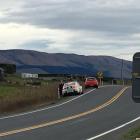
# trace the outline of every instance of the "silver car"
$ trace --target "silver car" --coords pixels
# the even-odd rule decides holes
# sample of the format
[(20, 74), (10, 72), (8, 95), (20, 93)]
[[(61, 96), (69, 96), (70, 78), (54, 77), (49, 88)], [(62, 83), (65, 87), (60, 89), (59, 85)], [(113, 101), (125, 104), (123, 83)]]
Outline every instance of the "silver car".
[(71, 82), (65, 83), (63, 87), (62, 94), (63, 96), (67, 95), (78, 94), (82, 94), (83, 92), (82, 86), (76, 81), (77, 82)]

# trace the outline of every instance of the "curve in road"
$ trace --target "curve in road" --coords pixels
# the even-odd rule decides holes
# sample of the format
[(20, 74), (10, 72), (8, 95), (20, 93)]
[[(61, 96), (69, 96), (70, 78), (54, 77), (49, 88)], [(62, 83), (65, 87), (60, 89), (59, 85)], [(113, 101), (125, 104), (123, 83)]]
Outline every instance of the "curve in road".
[(125, 87), (114, 96), (109, 100), (103, 104), (98, 106), (97, 107), (92, 109), (85, 112), (80, 113), (80, 114), (69, 116), (68, 117), (53, 121), (37, 125), (25, 128), (13, 130), (14, 131), (9, 131), (1, 133), (0, 132), (0, 137), (6, 136), (14, 134), (23, 132), (36, 129), (52, 125), (60, 123), (71, 120), (79, 118), (90, 114), (102, 109), (111, 104), (119, 98), (124, 92), (128, 87)]

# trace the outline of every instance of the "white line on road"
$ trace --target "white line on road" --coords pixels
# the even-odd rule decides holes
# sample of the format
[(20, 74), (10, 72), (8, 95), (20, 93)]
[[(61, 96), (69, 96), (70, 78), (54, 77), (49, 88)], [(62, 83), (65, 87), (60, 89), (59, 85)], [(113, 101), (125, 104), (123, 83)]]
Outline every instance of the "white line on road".
[(117, 100), (128, 88), (129, 87), (123, 87), (123, 89), (121, 90), (114, 96), (109, 100), (103, 104), (85, 112), (79, 113), (81, 114), (77, 114), (70, 116), (69, 116), (65, 118), (60, 119), (53, 121), (40, 124), (31, 126), (29, 127), (22, 128), (20, 129), (16, 129), (9, 131), (0, 133), (0, 137), (8, 136), (11, 135), (23, 132), (30, 131), (32, 130), (41, 128), (53, 125), (60, 123), (61, 123), (71, 120), (78, 118), (80, 118), (87, 115), (95, 112), (104, 108), (108, 106)]
[(139, 120), (140, 120), (140, 116), (138, 117), (137, 118), (132, 120), (117, 127), (105, 132), (95, 136), (87, 139), (88, 140), (94, 140), (108, 134), (120, 129), (126, 126)]
[[(97, 89), (93, 89), (81, 95), (67, 101), (60, 104), (55, 105), (48, 107), (44, 108), (31, 111), (23, 113), (19, 113), (19, 114), (12, 115), (1, 117), (0, 116), (0, 120), (8, 119), (16, 117), (18, 117), (31, 114), (43, 111), (54, 108), (59, 107), (66, 104), (71, 102), (86, 95), (89, 93), (90, 93), (95, 90)], [(104, 86), (100, 86), (100, 88), (101, 88), (109, 86), (113, 86), (111, 85), (106, 85)]]
[(55, 105), (45, 108), (39, 109), (32, 111), (18, 114), (7, 116), (1, 117), (0, 120), (7, 119), (11, 118), (18, 117), (26, 115), (31, 114), (38, 112), (39, 112), (50, 109), (58, 107), (71, 102), (79, 98), (81, 98), (81, 97), (86, 95), (91, 92), (95, 90), (96, 89), (93, 89), (79, 96), (69, 100), (60, 104)]

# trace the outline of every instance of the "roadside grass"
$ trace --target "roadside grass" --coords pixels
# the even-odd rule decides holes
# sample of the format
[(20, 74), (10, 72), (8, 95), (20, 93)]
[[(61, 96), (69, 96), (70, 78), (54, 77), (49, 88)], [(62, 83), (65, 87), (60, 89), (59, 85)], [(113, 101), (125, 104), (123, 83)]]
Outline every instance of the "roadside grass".
[(24, 80), (22, 79), (21, 79), (20, 75), (12, 74), (7, 74), (6, 79), (7, 82), (10, 83), (23, 84), (24, 84)]
[(58, 83), (56, 82), (52, 83), (48, 83), (47, 85), (36, 86), (28, 85), (19, 85), (13, 84), (15, 85), (1, 84), (0, 87), (0, 113), (3, 113), (15, 111), (19, 109), (24, 108), (30, 106), (48, 103), (57, 100), (57, 93)]
[(140, 126), (138, 127), (128, 131), (123, 137), (123, 140), (136, 140), (136, 138), (140, 138)]
[(3, 85), (1, 86), (0, 84), (0, 99), (5, 97), (7, 96), (11, 96), (15, 95), (11, 93), (14, 93), (17, 89), (18, 88), (11, 86), (7, 86)]

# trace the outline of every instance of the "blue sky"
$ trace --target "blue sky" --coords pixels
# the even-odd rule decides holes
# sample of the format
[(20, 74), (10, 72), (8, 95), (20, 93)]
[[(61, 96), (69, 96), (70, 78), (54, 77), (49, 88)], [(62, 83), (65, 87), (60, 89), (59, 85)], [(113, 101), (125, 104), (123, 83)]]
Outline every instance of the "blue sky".
[(109, 55), (129, 60), (132, 60), (133, 53), (140, 51), (140, 0), (115, 0), (117, 1), (109, 0), (83, 0), (85, 1), (77, 0), (43, 0), (39, 1), (31, 0), (6, 0), (0, 3), (0, 49), (29, 49), (51, 53), (73, 53), (87, 55)]

